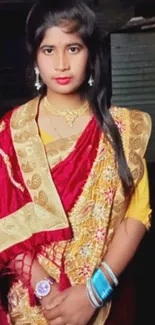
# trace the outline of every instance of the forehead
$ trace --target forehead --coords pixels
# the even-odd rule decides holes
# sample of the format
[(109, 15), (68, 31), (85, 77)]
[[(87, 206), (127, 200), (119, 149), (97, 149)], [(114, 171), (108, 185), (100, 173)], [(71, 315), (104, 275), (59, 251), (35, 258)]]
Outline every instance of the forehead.
[(47, 29), (45, 33), (44, 37), (41, 43), (41, 45), (45, 45), (44, 44), (48, 45), (61, 44), (63, 45), (77, 42), (83, 44), (83, 43), (80, 37), (77, 33), (66, 32), (65, 28), (57, 26), (53, 26), (53, 27)]

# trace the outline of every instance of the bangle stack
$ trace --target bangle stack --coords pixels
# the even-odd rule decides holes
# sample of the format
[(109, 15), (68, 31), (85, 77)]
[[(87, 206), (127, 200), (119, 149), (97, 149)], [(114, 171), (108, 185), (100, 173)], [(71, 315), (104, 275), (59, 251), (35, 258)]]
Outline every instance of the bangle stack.
[[(87, 292), (87, 295), (91, 304), (95, 309), (98, 308), (99, 308), (108, 302), (111, 297), (112, 293), (113, 293), (113, 289), (103, 272), (99, 267), (94, 273), (91, 278), (87, 282), (86, 288)], [(105, 268), (109, 275), (112, 279), (115, 285), (118, 285), (118, 281), (111, 269), (106, 262), (103, 262), (102, 264), (104, 268)]]
[(100, 301), (100, 304), (98, 301), (94, 293), (93, 288), (91, 282), (91, 280), (88, 280), (87, 285), (87, 295), (89, 300), (91, 304), (94, 308), (100, 308), (98, 307), (102, 306), (102, 301)]

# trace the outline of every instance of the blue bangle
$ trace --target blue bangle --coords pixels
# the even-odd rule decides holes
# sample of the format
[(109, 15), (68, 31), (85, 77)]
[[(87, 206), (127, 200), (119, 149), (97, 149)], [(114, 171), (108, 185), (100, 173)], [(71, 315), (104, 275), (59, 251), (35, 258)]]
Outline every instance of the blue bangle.
[(91, 287), (93, 287), (93, 289), (97, 298), (101, 305), (103, 304), (103, 302), (99, 295), (95, 289), (92, 281), (92, 277), (89, 281), (90, 281)]
[(107, 302), (111, 296), (113, 291), (113, 289), (109, 283), (103, 272), (102, 272), (100, 268), (98, 268), (94, 273), (91, 279), (91, 282), (96, 293), (100, 298), (102, 300), (103, 304)]

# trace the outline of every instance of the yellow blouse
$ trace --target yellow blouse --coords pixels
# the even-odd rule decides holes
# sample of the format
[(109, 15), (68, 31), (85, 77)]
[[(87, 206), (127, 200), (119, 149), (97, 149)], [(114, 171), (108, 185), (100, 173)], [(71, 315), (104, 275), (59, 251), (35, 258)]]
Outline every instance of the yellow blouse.
[[(149, 192), (149, 186), (147, 168), (145, 159), (143, 159), (144, 165), (144, 173), (142, 178), (136, 187), (134, 194), (132, 196), (128, 209), (127, 209), (125, 218), (134, 218), (140, 221), (145, 225), (148, 230), (150, 226), (150, 218), (152, 210), (150, 209)], [(43, 142), (45, 145), (51, 142), (55, 141), (55, 139), (50, 135), (49, 135), (42, 130), (40, 130), (40, 134)]]
[(41, 129), (40, 130), (40, 134), (43, 144), (45, 145), (55, 140), (54, 137), (53, 137), (45, 132)]
[(134, 218), (140, 221), (148, 228), (150, 227), (150, 218), (152, 210), (150, 209), (149, 190), (149, 186), (147, 168), (145, 159), (143, 159), (144, 167), (144, 173), (142, 178), (136, 187), (134, 194), (132, 196), (128, 209), (126, 213), (126, 217)]

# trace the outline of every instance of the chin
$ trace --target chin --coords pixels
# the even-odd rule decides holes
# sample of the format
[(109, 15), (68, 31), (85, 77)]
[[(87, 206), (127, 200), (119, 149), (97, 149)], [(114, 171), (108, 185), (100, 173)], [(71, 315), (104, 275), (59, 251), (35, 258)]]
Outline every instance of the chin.
[(78, 92), (76, 91), (80, 88), (78, 87), (70, 87), (70, 85), (66, 85), (64, 86), (60, 86), (54, 89), (55, 88), (50, 88), (52, 92), (54, 92), (61, 95), (69, 95), (73, 93)]

